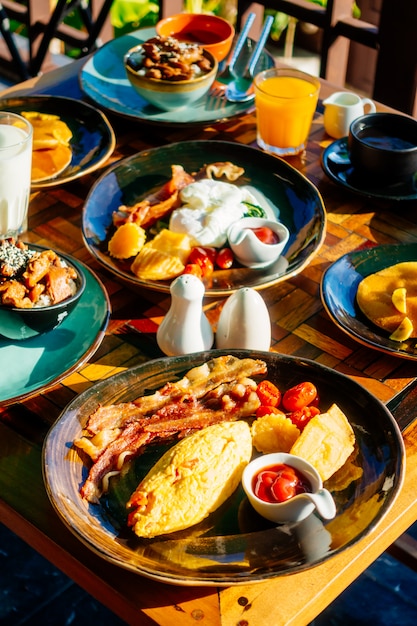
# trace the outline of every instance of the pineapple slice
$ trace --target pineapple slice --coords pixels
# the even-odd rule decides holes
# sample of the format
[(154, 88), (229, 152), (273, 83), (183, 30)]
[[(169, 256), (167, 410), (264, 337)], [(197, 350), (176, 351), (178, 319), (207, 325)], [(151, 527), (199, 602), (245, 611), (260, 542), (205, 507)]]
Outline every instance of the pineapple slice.
[(411, 320), (407, 317), (405, 317), (395, 331), (391, 334), (389, 338), (394, 341), (404, 341), (408, 339), (412, 334), (414, 329)]
[(401, 313), (406, 314), (407, 312), (407, 306), (406, 299), (407, 291), (405, 287), (401, 287), (394, 290), (392, 294), (392, 302), (395, 308)]

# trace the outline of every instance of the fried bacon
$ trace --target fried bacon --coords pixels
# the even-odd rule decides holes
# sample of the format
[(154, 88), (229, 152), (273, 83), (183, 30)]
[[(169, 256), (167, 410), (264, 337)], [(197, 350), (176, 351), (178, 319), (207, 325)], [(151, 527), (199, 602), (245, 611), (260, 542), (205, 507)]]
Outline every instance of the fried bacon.
[(180, 204), (179, 197), (179, 192), (185, 187), (194, 181), (193, 177), (185, 171), (181, 165), (172, 165), (172, 178), (157, 191), (131, 206), (123, 205), (119, 207), (118, 211), (113, 213), (113, 225), (117, 228), (127, 222), (134, 222), (143, 228), (147, 228), (169, 212), (175, 209)]
[(220, 178), (224, 177), (231, 182), (236, 180), (243, 175), (244, 169), (228, 161), (212, 163), (205, 166), (198, 173), (194, 175), (187, 173), (181, 165), (171, 165), (172, 176), (170, 180), (166, 183), (156, 192), (151, 194), (142, 200), (131, 206), (121, 205), (118, 210), (114, 212), (112, 218), (113, 226), (117, 228), (127, 222), (134, 222), (143, 228), (148, 228), (159, 219), (165, 216), (181, 205), (181, 201), (179, 195), (181, 190), (193, 182), (205, 178)]
[(168, 382), (162, 388), (151, 395), (143, 396), (131, 402), (108, 406), (100, 407), (90, 416), (86, 426), (87, 431), (91, 434), (96, 434), (104, 429), (111, 428), (119, 428), (133, 420), (152, 414), (168, 403), (178, 400), (187, 396), (197, 398), (201, 397), (222, 383), (229, 382), (266, 373), (266, 366), (263, 361), (249, 358), (239, 359), (231, 355), (227, 355), (212, 359), (207, 362), (188, 371), (183, 378), (175, 382)]
[[(253, 415), (260, 404), (255, 389), (257, 384), (246, 375), (248, 371), (258, 374), (267, 373), (264, 361), (249, 359), (239, 359), (229, 356), (214, 359), (203, 365), (192, 369), (179, 381), (167, 384), (154, 394), (137, 399), (134, 403), (124, 403), (105, 408), (105, 425), (98, 429), (97, 411), (91, 417), (87, 425), (90, 429), (90, 420), (94, 421), (93, 437), (85, 436), (73, 443), (88, 454), (95, 460), (81, 489), (81, 496), (91, 502), (97, 502), (102, 492), (102, 482), (109, 473), (120, 470), (123, 463), (128, 459), (140, 455), (150, 443), (165, 442), (180, 439), (211, 424), (223, 421), (232, 421)], [(111, 413), (116, 416), (120, 405), (124, 418), (116, 424), (109, 421)], [(94, 452), (94, 442), (97, 438), (104, 443), (103, 448)], [(130, 410), (143, 403), (142, 411), (131, 415)], [(235, 375), (232, 379), (227, 367), (228, 361)], [(127, 416), (124, 409), (128, 407)]]

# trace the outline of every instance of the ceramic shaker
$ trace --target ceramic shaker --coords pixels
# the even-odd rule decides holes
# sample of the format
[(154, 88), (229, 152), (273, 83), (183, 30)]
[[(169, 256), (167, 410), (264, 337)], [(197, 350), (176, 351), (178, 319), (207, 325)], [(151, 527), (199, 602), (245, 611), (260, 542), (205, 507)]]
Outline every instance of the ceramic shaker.
[(177, 356), (210, 349), (213, 345), (214, 335), (210, 324), (203, 311), (202, 303), (205, 290), (204, 283), (197, 277), (190, 274), (185, 274), (178, 277), (170, 285), (171, 305), (157, 332), (157, 343), (161, 350), (168, 356)]
[(222, 349), (248, 349), (268, 351), (271, 343), (271, 324), (268, 310), (262, 296), (252, 288), (241, 288), (229, 297), (222, 310), (218, 322), (216, 336), (216, 347)]

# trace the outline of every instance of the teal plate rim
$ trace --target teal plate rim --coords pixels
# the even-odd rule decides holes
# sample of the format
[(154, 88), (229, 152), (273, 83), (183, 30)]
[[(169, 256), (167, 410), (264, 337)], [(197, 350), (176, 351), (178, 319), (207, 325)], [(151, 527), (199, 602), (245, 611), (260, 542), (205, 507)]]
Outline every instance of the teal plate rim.
[(0, 380), (0, 406), (5, 406), (28, 398), (55, 385), (75, 371), (90, 357), (95, 353), (103, 340), (110, 316), (111, 308), (109, 298), (104, 286), (92, 270), (80, 261), (71, 257), (71, 261), (85, 273), (86, 287), (77, 305), (71, 313), (56, 329), (35, 337), (21, 341), (13, 341), (0, 337), (0, 370), (8, 372), (8, 376), (2, 376)]
[[(109, 112), (134, 121), (158, 126), (191, 127), (229, 122), (235, 118), (254, 110), (254, 102), (238, 103), (228, 102), (225, 98), (211, 95), (210, 92), (191, 106), (172, 111), (163, 111), (148, 103), (138, 95), (127, 78), (123, 63), (123, 57), (129, 49), (156, 35), (155, 28), (148, 28), (139, 30), (109, 41), (97, 50), (86, 62), (82, 67), (79, 74), (79, 82), (82, 92), (97, 105)], [(273, 57), (265, 50), (259, 59), (256, 72), (274, 66)], [(250, 53), (253, 42), (248, 40), (248, 53)], [(242, 64), (249, 55), (243, 54)]]

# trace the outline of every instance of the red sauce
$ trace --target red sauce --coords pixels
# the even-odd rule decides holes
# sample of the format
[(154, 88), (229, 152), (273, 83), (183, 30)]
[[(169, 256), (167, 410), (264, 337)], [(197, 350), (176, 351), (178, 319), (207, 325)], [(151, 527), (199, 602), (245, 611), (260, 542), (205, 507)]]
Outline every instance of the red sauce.
[(260, 227), (256, 228), (250, 228), (261, 242), (267, 244), (272, 245), (276, 244), (280, 242), (280, 238), (273, 230), (268, 227)]
[(307, 478), (300, 472), (291, 466), (284, 464), (278, 464), (263, 469), (254, 476), (253, 483), (253, 489), (256, 496), (263, 501), (270, 503), (277, 503), (284, 502), (298, 494), (312, 491), (311, 486)]

